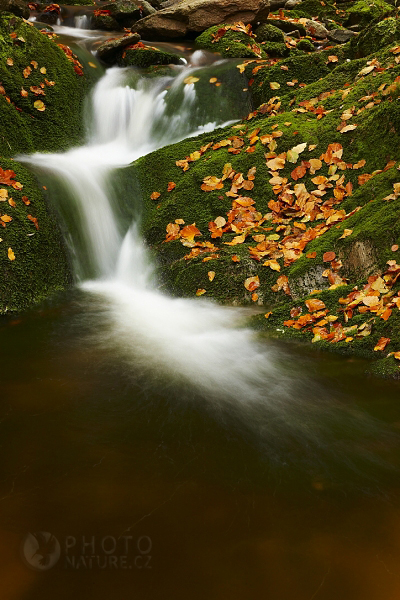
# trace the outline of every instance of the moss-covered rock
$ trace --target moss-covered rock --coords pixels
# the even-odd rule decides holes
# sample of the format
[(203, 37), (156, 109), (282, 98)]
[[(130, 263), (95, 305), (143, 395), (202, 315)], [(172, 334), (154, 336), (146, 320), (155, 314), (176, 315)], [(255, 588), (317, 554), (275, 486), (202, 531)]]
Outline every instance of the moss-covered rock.
[(395, 7), (381, 0), (374, 0), (371, 2), (367, 0), (359, 0), (356, 2), (349, 2), (342, 5), (343, 8), (346, 12), (346, 17), (343, 21), (344, 26), (359, 25), (365, 27), (375, 19), (382, 19), (394, 13)]
[[(255, 63), (247, 65), (253, 77), (264, 77), (271, 94), (267, 102), (240, 124), (162, 149), (139, 160), (135, 165), (145, 208), (143, 233), (159, 259), (165, 288), (179, 295), (193, 296), (197, 293), (221, 302), (262, 305), (273, 314), (267, 319), (262, 315), (256, 319), (256, 326), (290, 338), (313, 339), (316, 321), (298, 330), (284, 324), (299, 305), (306, 315), (305, 300), (315, 298), (326, 304), (330, 318), (326, 323), (327, 338), (317, 338), (318, 346), (346, 353), (356, 352), (368, 357), (382, 358), (382, 351), (374, 350), (383, 336), (391, 339), (387, 352), (400, 350), (400, 310), (394, 303), (390, 317), (382, 316), (385, 305), (400, 289), (400, 280), (389, 287), (380, 314), (363, 310), (345, 315), (340, 299), (349, 296), (355, 288), (365, 290), (371, 275), (387, 277), (388, 261), (396, 261), (400, 239), (398, 214), (400, 198), (399, 155), (400, 108), (398, 102), (400, 69), (389, 46), (373, 56), (347, 62), (348, 47), (332, 62), (330, 49), (311, 57), (314, 62), (320, 60), (324, 76), (301, 87), (286, 86), (286, 81), (293, 82), (290, 58), (253, 75)], [(331, 341), (336, 329), (346, 336)], [(270, 89), (270, 82), (280, 80), (280, 88)], [(312, 69), (304, 56), (306, 72)], [(309, 296), (315, 288), (323, 291)]]
[(280, 42), (263, 42), (261, 46), (263, 50), (269, 57), (274, 58), (280, 58), (289, 56), (291, 52), (290, 48), (285, 45), (287, 44)]
[(222, 25), (209, 28), (196, 38), (196, 47), (220, 53), (224, 58), (265, 58), (265, 53), (261, 46), (255, 42), (254, 37), (240, 31), (232, 30), (230, 25)]
[(357, 58), (363, 57), (378, 51), (388, 45), (400, 40), (400, 23), (398, 19), (393, 17), (391, 17), (379, 22), (373, 24), (365, 29), (356, 37), (351, 40), (350, 45), (350, 49), (353, 56)]
[(307, 38), (303, 38), (297, 43), (296, 48), (305, 52), (314, 52), (315, 48), (311, 40)]
[(117, 31), (120, 27), (116, 19), (109, 14), (102, 14), (101, 11), (97, 12), (96, 10), (92, 17), (91, 21), (91, 25), (92, 29), (97, 29), (109, 31)]
[(0, 79), (1, 83), (0, 108), (1, 129), (0, 136), (0, 156), (12, 156), (19, 152), (46, 151), (57, 151), (79, 143), (83, 137), (83, 127), (81, 121), (82, 104), (87, 87), (81, 67), (67, 46), (59, 47), (56, 39), (52, 39), (52, 34), (41, 33), (20, 19), (3, 13), (0, 17)]
[(139, 42), (133, 46), (128, 47), (122, 51), (118, 60), (118, 64), (121, 66), (135, 66), (141, 68), (147, 68), (156, 65), (160, 65), (179, 64), (181, 61), (181, 56), (161, 50), (155, 47), (147, 46)]
[[(62, 242), (62, 236), (54, 216), (47, 206), (43, 193), (32, 174), (21, 164), (11, 159), (0, 158), (0, 189), (0, 222), (4, 225), (0, 229), (0, 268), (1, 272), (0, 287), (0, 313), (20, 311), (56, 292), (65, 289), (71, 282), (70, 272), (66, 251)], [(4, 177), (6, 170), (14, 171), (15, 176)], [(4, 184), (8, 180), (10, 185)]]
[(273, 25), (269, 24), (270, 23), (265, 23), (258, 27), (255, 32), (256, 39), (258, 43), (265, 42), (284, 42), (284, 36), (281, 30)]

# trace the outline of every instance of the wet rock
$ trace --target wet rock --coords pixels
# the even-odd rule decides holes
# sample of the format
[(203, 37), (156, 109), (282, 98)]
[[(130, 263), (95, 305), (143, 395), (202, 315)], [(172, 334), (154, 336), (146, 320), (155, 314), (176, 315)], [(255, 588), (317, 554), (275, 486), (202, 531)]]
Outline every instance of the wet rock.
[(99, 46), (97, 50), (97, 57), (106, 62), (113, 62), (113, 60), (118, 54), (121, 50), (130, 45), (136, 44), (140, 39), (140, 35), (136, 33), (131, 33), (119, 38), (115, 38), (107, 40)]
[(297, 43), (296, 48), (305, 52), (314, 52), (315, 48), (311, 40), (307, 38), (303, 38)]
[(0, 12), (9, 12), (17, 16), (27, 19), (29, 18), (30, 12), (27, 6), (20, 0), (0, 0)]
[[(266, 42), (262, 46), (255, 42), (253, 37), (242, 31), (238, 31), (230, 29), (226, 29), (226, 25), (221, 24), (210, 28), (203, 32), (200, 36), (196, 38), (196, 47), (214, 52), (219, 52), (225, 58), (266, 58), (265, 52), (269, 52), (267, 45), (282, 47), (286, 50), (286, 44), (277, 42)], [(222, 31), (224, 35), (219, 35)], [(218, 38), (215, 38), (218, 33)]]
[(273, 12), (284, 8), (286, 0), (270, 0), (270, 11)]
[(132, 27), (132, 31), (138, 32), (145, 39), (152, 40), (156, 39), (161, 40), (186, 37), (204, 31), (210, 27), (224, 23), (232, 24), (240, 20), (246, 24), (266, 20), (269, 13), (269, 0), (183, 0), (177, 4), (142, 19)]
[(119, 29), (119, 25), (117, 21), (112, 17), (108, 14), (94, 14), (91, 21), (91, 29), (97, 29), (109, 31), (116, 31)]
[(345, 29), (336, 29), (328, 32), (328, 36), (327, 37), (331, 40), (338, 43), (344, 43), (348, 42), (351, 38), (357, 35), (354, 31), (349, 30)]

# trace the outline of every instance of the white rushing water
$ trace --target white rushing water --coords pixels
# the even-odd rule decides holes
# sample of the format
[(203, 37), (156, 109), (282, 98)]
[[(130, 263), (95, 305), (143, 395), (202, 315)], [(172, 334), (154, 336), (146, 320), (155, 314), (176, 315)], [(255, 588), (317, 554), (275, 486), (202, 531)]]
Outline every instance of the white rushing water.
[[(62, 154), (37, 154), (25, 159), (33, 165), (55, 173), (70, 189), (87, 250), (83, 256), (76, 257), (76, 271), (82, 280), (88, 256), (94, 266), (95, 278), (81, 281), (81, 287), (109, 299), (108, 310), (113, 322), (112, 331), (107, 333), (106, 343), (112, 344), (116, 341), (134, 355), (135, 359), (182, 377), (204, 390), (245, 401), (258, 398), (267, 378), (271, 379), (275, 370), (265, 350), (261, 353), (249, 330), (232, 328), (232, 320), (241, 312), (218, 306), (201, 299), (174, 299), (158, 291), (148, 254), (134, 222), (124, 235), (114, 213), (117, 201), (108, 183), (110, 173), (117, 167), (123, 166), (161, 146), (215, 127), (217, 123), (210, 122), (194, 128), (192, 124), (196, 100), (194, 84), (183, 86), (183, 97), (173, 116), (166, 114), (166, 95), (182, 86), (182, 80), (194, 70), (188, 66), (177, 76), (168, 92), (164, 80), (140, 79), (135, 90), (126, 85), (127, 69), (110, 68), (97, 85), (92, 96), (92, 122), (86, 145)], [(279, 378), (276, 372), (276, 386)]]

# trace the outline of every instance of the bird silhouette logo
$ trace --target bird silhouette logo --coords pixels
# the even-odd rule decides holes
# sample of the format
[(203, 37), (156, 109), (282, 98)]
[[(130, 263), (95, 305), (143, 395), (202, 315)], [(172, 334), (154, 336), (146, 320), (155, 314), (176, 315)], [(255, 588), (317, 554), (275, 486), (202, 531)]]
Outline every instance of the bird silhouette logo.
[(43, 571), (51, 569), (58, 561), (60, 557), (61, 551), (60, 545), (56, 537), (50, 533), (39, 531), (41, 532), (29, 533), (22, 539), (21, 550), (22, 558), (27, 566), (37, 571)]

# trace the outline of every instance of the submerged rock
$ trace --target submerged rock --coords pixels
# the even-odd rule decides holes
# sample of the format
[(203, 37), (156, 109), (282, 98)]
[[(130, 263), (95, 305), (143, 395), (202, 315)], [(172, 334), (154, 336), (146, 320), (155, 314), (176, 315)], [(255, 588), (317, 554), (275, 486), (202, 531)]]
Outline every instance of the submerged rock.
[(266, 20), (269, 13), (269, 0), (183, 0), (177, 4), (142, 19), (133, 26), (132, 30), (138, 32), (144, 39), (155, 40), (181, 38), (201, 32), (213, 26), (222, 23), (227, 23), (231, 24), (240, 21), (246, 24)]

